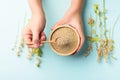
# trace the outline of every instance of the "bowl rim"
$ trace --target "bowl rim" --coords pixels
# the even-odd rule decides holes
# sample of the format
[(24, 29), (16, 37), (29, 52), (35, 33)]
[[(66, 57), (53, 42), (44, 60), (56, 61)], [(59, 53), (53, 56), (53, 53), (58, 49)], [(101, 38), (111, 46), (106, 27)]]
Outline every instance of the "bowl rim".
[(80, 44), (80, 37), (77, 30), (72, 26), (67, 24), (63, 25), (56, 26), (58, 27), (53, 30), (52, 31), (50, 34), (49, 40), (51, 40), (53, 33), (57, 30), (63, 27), (66, 27), (72, 29), (74, 31), (78, 38), (78, 42), (76, 48), (72, 51), (66, 54), (61, 53), (57, 51), (52, 47), (51, 42), (50, 45), (51, 49), (57, 54), (63, 56), (67, 56), (75, 54), (77, 53), (75, 53), (78, 48)]

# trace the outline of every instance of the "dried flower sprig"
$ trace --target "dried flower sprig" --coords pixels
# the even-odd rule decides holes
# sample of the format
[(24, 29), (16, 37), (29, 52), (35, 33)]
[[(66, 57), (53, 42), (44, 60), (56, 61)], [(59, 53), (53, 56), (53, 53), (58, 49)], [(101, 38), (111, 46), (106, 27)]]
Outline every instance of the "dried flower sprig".
[(103, 44), (101, 42), (99, 48), (97, 46), (97, 50), (96, 48), (98, 55), (97, 62), (101, 62), (100, 61), (103, 55), (103, 49), (102, 51), (103, 45), (102, 47)]
[(85, 57), (89, 56), (90, 53), (92, 49), (92, 43), (90, 43), (89, 46), (84, 54)]
[(36, 66), (39, 67), (40, 67), (40, 62), (41, 64), (40, 57), (38, 56), (36, 56)]
[[(37, 59), (36, 58), (37, 65), (36, 65), (38, 68), (40, 65), (40, 57), (42, 56), (42, 52), (41, 48), (28, 48), (28, 52), (27, 59), (29, 60), (33, 59), (31, 58), (35, 56)], [(18, 51), (16, 53), (17, 56), (20, 56), (20, 53), (22, 53), (22, 51), (24, 48), (25, 42), (24, 44), (24, 39), (22, 37), (19, 44)], [(39, 58), (39, 59), (38, 60), (38, 58)], [(38, 65), (39, 65), (39, 66), (38, 66)]]
[(105, 61), (108, 62), (108, 55), (109, 53), (108, 48), (109, 50), (108, 43), (108, 39), (106, 38), (104, 39), (103, 50), (103, 54), (105, 58)]
[(99, 28), (101, 26), (101, 22), (100, 17), (101, 13), (99, 9), (99, 5), (98, 4), (94, 4), (94, 11), (96, 14), (97, 19)]
[[(92, 45), (95, 41), (96, 47), (96, 51), (98, 55), (97, 61), (100, 62), (100, 61), (102, 57), (105, 58), (105, 61), (108, 62), (110, 57), (116, 60), (117, 59), (113, 56), (112, 52), (113, 54), (114, 46), (114, 41), (111, 36), (113, 36), (113, 31), (115, 27), (115, 25), (118, 19), (115, 21), (113, 28), (111, 32), (111, 34), (109, 38), (108, 37), (107, 33), (108, 31), (106, 25), (106, 19), (107, 21), (106, 15), (105, 4), (105, 0), (102, 0), (102, 11), (99, 10), (99, 6), (98, 4), (94, 4), (94, 11), (96, 15), (96, 21), (94, 20), (93, 19), (90, 15), (90, 17), (88, 21), (88, 22), (91, 27), (91, 32), (91, 36), (88, 36), (87, 38), (89, 42), (90, 43), (88, 48), (87, 49), (87, 50), (84, 55), (84, 56), (88, 56), (90, 51), (92, 50), (90, 49), (94, 46)], [(99, 30), (101, 30), (99, 35), (99, 32), (98, 34), (97, 28), (99, 28)], [(95, 26), (94, 28), (96, 29), (93, 29), (92, 27)], [(92, 35), (93, 33), (95, 36)], [(100, 27), (96, 27), (97, 26), (98, 26)]]
[(20, 52), (21, 54), (23, 47), (24, 49), (24, 42), (23, 38), (21, 38), (18, 48), (17, 52), (16, 53), (17, 56), (20, 56)]
[(90, 25), (91, 29), (91, 35), (87, 37), (87, 38), (89, 42), (89, 46), (84, 54), (85, 58), (86, 57), (90, 54), (90, 52), (92, 49), (92, 44), (93, 40), (92, 35), (93, 34), (92, 29), (94, 28), (92, 28), (94, 25), (94, 20), (91, 16), (91, 14), (88, 20), (88, 24)]
[(17, 34), (15, 40), (14, 45), (12, 49), (13, 52), (17, 47), (18, 38), (19, 32), (19, 27), (20, 27), (18, 23), (18, 27)]

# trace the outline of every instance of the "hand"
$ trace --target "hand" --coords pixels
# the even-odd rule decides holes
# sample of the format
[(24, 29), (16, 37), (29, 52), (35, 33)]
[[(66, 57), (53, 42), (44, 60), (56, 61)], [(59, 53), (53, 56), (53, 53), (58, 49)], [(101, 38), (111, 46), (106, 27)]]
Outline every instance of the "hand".
[[(46, 37), (43, 31), (45, 26), (46, 22), (44, 15), (39, 15), (41, 16), (36, 15), (38, 16), (32, 16), (32, 17), (29, 24), (23, 29), (23, 37), (25, 42), (29, 48), (37, 48), (43, 45), (44, 44), (40, 43), (46, 39)], [(34, 44), (27, 44), (31, 42)]]
[(62, 19), (55, 24), (52, 28), (52, 30), (56, 28), (58, 27), (56, 26), (67, 24), (71, 25), (77, 30), (80, 37), (80, 41), (81, 40), (78, 48), (76, 52), (78, 52), (82, 47), (84, 43), (85, 38), (84, 37), (83, 27), (80, 13), (78, 12), (73, 12), (68, 10), (67, 12)]

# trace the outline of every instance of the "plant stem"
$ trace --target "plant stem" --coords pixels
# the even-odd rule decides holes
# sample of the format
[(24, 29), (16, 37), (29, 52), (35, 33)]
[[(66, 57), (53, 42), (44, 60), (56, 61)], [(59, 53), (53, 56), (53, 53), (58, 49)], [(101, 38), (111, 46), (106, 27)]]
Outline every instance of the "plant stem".
[(117, 17), (113, 25), (111, 32), (111, 40), (113, 36), (113, 32), (115, 28), (117, 21), (118, 23), (119, 17)]
[(105, 0), (102, 0), (102, 9), (103, 17), (103, 21), (104, 33), (105, 39), (107, 37), (106, 34), (106, 17), (105, 13), (106, 15), (105, 8)]

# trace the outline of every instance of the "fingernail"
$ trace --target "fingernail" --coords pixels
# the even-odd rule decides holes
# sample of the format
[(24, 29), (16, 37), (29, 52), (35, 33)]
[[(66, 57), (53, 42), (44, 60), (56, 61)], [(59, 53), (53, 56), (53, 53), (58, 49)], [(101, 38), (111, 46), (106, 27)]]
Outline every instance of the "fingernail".
[(35, 48), (39, 47), (39, 44), (34, 44), (34, 46)]

